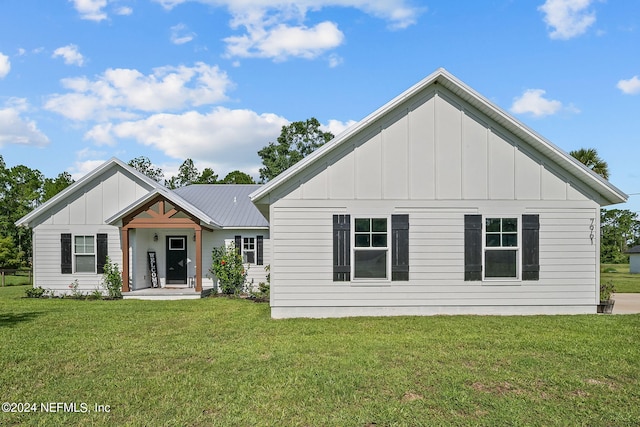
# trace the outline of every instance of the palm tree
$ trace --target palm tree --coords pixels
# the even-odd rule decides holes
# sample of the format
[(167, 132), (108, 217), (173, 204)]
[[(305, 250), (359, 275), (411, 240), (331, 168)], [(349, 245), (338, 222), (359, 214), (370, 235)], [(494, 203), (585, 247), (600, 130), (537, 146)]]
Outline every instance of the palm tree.
[(575, 158), (597, 174), (608, 180), (609, 174), (608, 166), (607, 162), (600, 158), (596, 150), (597, 149), (590, 148), (586, 149), (582, 148), (582, 149), (571, 151), (569, 154)]

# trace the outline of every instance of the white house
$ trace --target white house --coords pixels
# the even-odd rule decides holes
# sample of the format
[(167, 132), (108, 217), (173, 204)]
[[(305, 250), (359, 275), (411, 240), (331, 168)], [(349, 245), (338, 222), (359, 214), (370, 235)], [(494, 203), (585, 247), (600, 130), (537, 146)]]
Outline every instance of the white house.
[(564, 314), (595, 313), (599, 298), (599, 229), (600, 207), (625, 201), (628, 196), (441, 68), (252, 194), (251, 199), (269, 220), (271, 241), (271, 313), (273, 318), (453, 314)]
[(18, 225), (33, 228), (33, 254), (34, 286), (52, 290), (57, 294), (70, 292), (70, 285), (77, 279), (79, 292), (89, 293), (100, 287), (106, 257), (120, 266), (123, 276), (123, 296), (160, 297), (156, 289), (181, 288), (183, 295), (199, 297), (203, 290), (213, 288), (215, 278), (210, 273), (212, 249), (233, 241), (242, 255), (248, 269), (248, 280), (256, 285), (265, 280), (264, 266), (269, 263), (269, 233), (267, 221), (250, 201), (249, 194), (257, 189), (259, 185), (193, 185), (172, 191), (154, 181), (114, 157), (18, 221)]

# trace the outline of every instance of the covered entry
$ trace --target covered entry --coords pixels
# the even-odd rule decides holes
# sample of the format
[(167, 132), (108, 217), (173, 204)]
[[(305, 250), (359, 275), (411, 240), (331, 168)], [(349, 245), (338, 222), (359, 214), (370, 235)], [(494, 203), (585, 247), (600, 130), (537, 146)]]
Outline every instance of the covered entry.
[(156, 191), (121, 216), (121, 232), (123, 255), (123, 292), (129, 292), (132, 281), (132, 267), (140, 268), (147, 263), (140, 262), (142, 257), (146, 257), (149, 246), (154, 246), (158, 258), (158, 272), (166, 284), (193, 285), (195, 292), (202, 292), (202, 229), (212, 230), (215, 226), (204, 226), (199, 217), (179, 205), (180, 201)]

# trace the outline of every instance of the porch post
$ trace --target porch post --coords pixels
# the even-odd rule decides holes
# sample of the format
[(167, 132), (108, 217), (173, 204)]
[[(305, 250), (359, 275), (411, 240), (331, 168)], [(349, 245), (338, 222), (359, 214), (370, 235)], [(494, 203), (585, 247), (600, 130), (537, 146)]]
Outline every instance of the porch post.
[(200, 226), (195, 229), (196, 245), (196, 279), (195, 277), (196, 283), (196, 292), (202, 292), (202, 264), (203, 260), (202, 255), (202, 230)]
[(122, 271), (122, 281), (123, 279), (122, 288), (122, 292), (129, 292), (129, 234), (129, 230), (126, 226), (122, 228), (122, 244), (123, 248)]

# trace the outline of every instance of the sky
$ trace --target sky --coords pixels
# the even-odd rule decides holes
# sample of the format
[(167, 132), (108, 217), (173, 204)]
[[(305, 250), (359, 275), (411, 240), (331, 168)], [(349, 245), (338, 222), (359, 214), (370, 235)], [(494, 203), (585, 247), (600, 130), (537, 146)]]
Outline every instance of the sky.
[(640, 2), (636, 0), (297, 0), (17, 0), (0, 2), (0, 153), (8, 167), (24, 164), (52, 178), (65, 170), (77, 179), (114, 155), (125, 162), (144, 155), (171, 177), (185, 159), (192, 158), (199, 171), (208, 166), (222, 177), (236, 168), (257, 177), (261, 161), (256, 151), (278, 138), (282, 125), (314, 117), (336, 135), (441, 67), (562, 149), (594, 148), (609, 165), (611, 183), (630, 195), (629, 202), (615, 207), (640, 212)]

